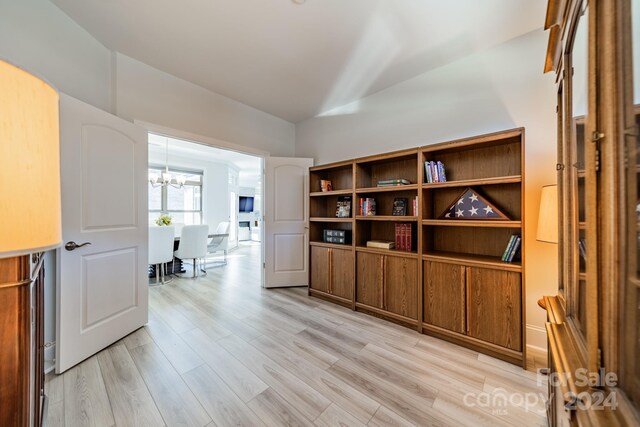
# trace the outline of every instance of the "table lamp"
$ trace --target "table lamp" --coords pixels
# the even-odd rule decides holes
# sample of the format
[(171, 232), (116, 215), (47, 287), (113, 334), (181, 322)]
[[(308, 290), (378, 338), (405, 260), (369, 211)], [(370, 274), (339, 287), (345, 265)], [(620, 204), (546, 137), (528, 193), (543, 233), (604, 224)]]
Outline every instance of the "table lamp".
[(557, 185), (547, 185), (542, 188), (540, 206), (538, 220), (537, 237), (535, 238), (539, 241), (558, 244), (558, 210), (557, 189)]

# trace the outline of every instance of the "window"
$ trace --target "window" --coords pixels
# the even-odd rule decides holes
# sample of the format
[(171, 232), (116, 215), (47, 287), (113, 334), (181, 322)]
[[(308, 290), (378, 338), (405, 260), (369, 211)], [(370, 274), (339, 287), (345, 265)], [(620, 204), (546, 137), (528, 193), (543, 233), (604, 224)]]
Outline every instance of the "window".
[[(186, 178), (186, 182), (182, 188), (176, 188), (172, 186), (158, 186), (154, 188), (150, 183), (148, 188), (149, 200), (149, 223), (153, 224), (159, 215), (164, 214), (172, 215), (173, 223), (181, 223), (187, 225), (198, 224), (202, 224), (202, 195), (203, 175), (202, 171), (183, 170), (170, 167), (169, 172), (172, 176), (181, 175)], [(162, 175), (163, 168), (154, 166), (149, 168), (149, 175)]]

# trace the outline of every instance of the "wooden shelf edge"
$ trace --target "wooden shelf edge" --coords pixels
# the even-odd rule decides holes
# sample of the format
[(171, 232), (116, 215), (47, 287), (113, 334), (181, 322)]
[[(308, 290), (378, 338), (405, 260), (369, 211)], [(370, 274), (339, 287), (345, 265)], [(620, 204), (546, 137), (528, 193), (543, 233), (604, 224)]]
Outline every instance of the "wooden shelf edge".
[(422, 225), (439, 226), (470, 227), (500, 228), (521, 228), (522, 221), (488, 220), (452, 220), (430, 219), (422, 220)]
[(410, 318), (375, 307), (373, 307), (363, 303), (356, 302), (355, 304), (356, 308), (360, 308), (364, 310), (370, 311), (383, 316), (405, 323), (409, 324), (413, 326), (417, 326), (419, 320)]
[(312, 192), (308, 195), (311, 197), (320, 197), (329, 196), (346, 195), (350, 195), (354, 192), (351, 188), (346, 190), (336, 190), (324, 192)]
[(339, 249), (346, 250), (353, 250), (353, 247), (354, 248), (352, 244), (340, 244), (321, 242), (310, 241), (309, 244), (311, 246), (322, 247)]
[(309, 295), (323, 299), (333, 302), (339, 303), (341, 305), (346, 306), (350, 308), (352, 304), (352, 300), (318, 290), (309, 288)]
[(374, 215), (372, 216), (356, 216), (355, 219), (365, 221), (389, 221), (410, 222), (419, 220), (417, 216), (402, 216), (380, 215)]
[(391, 249), (374, 248), (363, 246), (356, 246), (356, 251), (384, 255), (395, 256), (415, 259), (419, 258), (417, 252), (410, 252)]
[[(513, 364), (522, 366), (525, 362), (523, 352), (512, 350), (498, 345), (483, 341), (473, 337), (455, 332), (433, 325), (422, 322), (423, 332), (454, 343), (501, 359), (509, 362)], [(524, 346), (524, 338), (522, 341)]]
[(489, 178), (463, 180), (432, 183), (422, 183), (421, 187), (424, 189), (432, 189), (456, 187), (478, 186), (483, 185), (493, 185), (504, 184), (519, 183), (523, 181), (521, 175), (514, 175), (512, 176), (493, 177)]
[(475, 255), (461, 254), (445, 252), (435, 252), (431, 253), (427, 252), (422, 254), (422, 259), (447, 263), (452, 264), (460, 264), (468, 266), (489, 267), (493, 269), (517, 272), (522, 272), (522, 266), (520, 262), (514, 262), (510, 263), (502, 261), (497, 257)]
[(311, 222), (328, 222), (345, 223), (349, 223), (353, 222), (353, 218), (348, 218), (326, 217), (312, 217), (308, 219)]
[(355, 164), (386, 162), (385, 161), (400, 159), (407, 157), (410, 157), (415, 155), (417, 160), (417, 156), (419, 149), (417, 148), (409, 148), (411, 149), (406, 149), (390, 152), (371, 155), (354, 159)]
[(375, 193), (383, 192), (406, 191), (418, 190), (418, 184), (413, 183), (415, 184), (399, 185), (394, 186), (372, 187), (356, 188), (356, 194)]
[(507, 130), (476, 136), (448, 141), (419, 147), (419, 150), (424, 153), (442, 151), (447, 151), (467, 147), (471, 145), (494, 144), (499, 144), (506, 140), (518, 137), (522, 137), (524, 132), (524, 127)]
[(345, 160), (347, 161), (342, 161), (326, 164), (314, 166), (309, 167), (309, 171), (313, 172), (326, 170), (333, 169), (345, 169), (349, 166), (351, 166), (354, 164), (354, 160)]

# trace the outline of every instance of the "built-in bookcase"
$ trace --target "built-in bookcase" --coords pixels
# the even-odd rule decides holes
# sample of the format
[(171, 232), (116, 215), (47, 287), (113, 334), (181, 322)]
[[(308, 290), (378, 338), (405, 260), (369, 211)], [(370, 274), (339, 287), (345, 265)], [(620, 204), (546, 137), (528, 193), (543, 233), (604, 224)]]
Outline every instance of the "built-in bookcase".
[[(512, 262), (503, 262), (501, 258), (512, 235), (517, 234), (524, 240), (523, 175), (524, 129), (518, 129), (310, 168), (310, 246), (310, 294), (374, 315), (518, 364), (525, 361), (524, 324), (524, 251)], [(505, 215), (506, 219), (442, 219), (442, 213), (469, 187)], [(398, 224), (411, 224), (411, 251), (367, 247), (368, 240), (395, 241)], [(446, 182), (426, 183), (425, 161), (442, 162), (446, 172)], [(339, 245), (322, 242), (324, 229), (350, 230), (352, 239), (349, 245)], [(339, 197), (352, 196), (351, 218), (335, 218), (336, 208)], [(360, 198), (376, 199), (376, 215), (360, 215)], [(393, 216), (395, 199), (407, 199), (407, 216)], [(406, 180), (409, 184), (385, 187), (377, 185), (384, 180)], [(333, 191), (321, 191), (320, 180), (331, 180)], [(417, 199), (417, 213), (413, 212), (413, 199)]]

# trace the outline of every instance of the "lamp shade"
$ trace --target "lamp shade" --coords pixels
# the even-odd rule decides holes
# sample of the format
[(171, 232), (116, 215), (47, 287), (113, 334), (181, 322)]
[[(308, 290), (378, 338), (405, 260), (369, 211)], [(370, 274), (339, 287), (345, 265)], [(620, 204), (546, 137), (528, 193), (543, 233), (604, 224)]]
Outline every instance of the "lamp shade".
[(61, 244), (60, 158), (59, 149), (59, 99), (57, 91), (44, 81), (13, 65), (0, 61), (0, 258), (11, 257), (55, 248)]
[(540, 241), (552, 243), (558, 243), (558, 210), (557, 189), (557, 185), (549, 185), (542, 188), (537, 233), (537, 240)]

